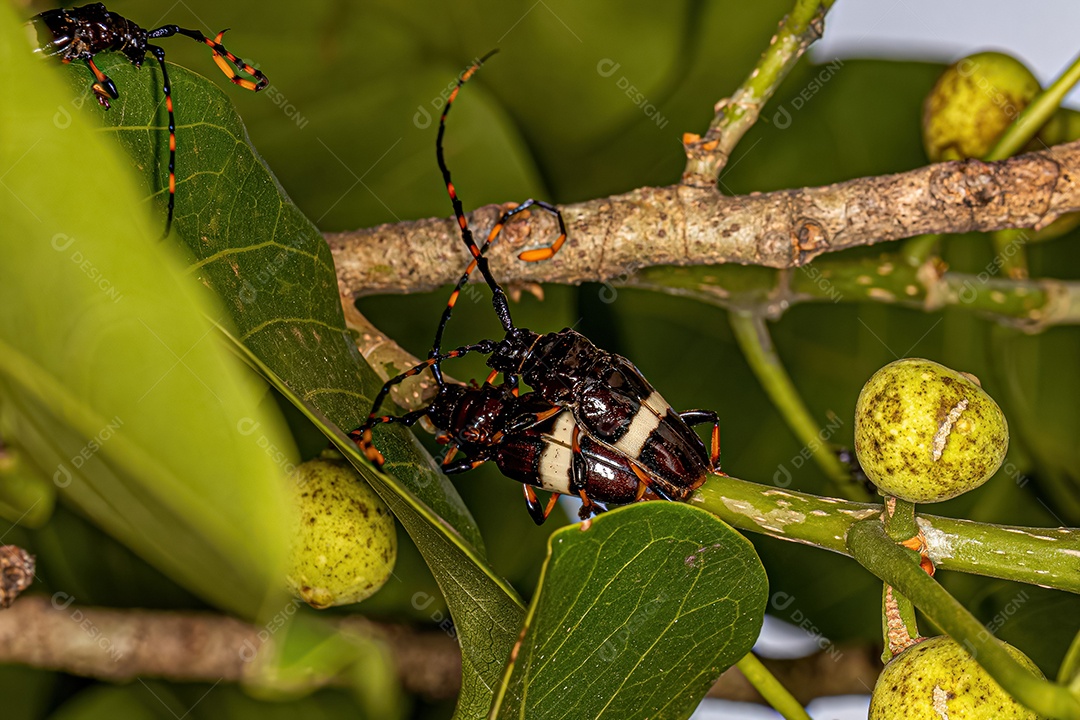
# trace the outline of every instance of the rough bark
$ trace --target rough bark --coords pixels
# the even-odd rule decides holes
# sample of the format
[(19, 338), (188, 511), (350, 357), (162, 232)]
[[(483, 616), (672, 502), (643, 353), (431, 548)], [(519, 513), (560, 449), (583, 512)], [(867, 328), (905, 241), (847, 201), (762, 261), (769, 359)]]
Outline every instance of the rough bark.
[[(535, 282), (576, 283), (625, 279), (637, 269), (657, 265), (707, 265), (733, 263), (781, 268), (801, 267), (823, 253), (931, 233), (957, 233), (1019, 227), (1043, 227), (1061, 214), (1080, 210), (1080, 145), (1080, 141), (994, 163), (971, 160), (937, 164), (897, 174), (860, 178), (838, 184), (730, 197), (709, 189), (682, 186), (638, 188), (625, 194), (562, 206), (569, 234), (566, 247), (549, 262), (523, 263), (512, 257), (524, 248), (543, 245), (555, 238), (555, 223), (545, 212), (510, 224), (490, 254), (494, 275), (506, 283)], [(325, 236), (335, 257), (341, 289), (352, 296), (427, 291), (457, 280), (469, 259), (453, 220), (436, 217)], [(473, 212), (469, 221), (482, 238), (505, 206), (486, 206)]]

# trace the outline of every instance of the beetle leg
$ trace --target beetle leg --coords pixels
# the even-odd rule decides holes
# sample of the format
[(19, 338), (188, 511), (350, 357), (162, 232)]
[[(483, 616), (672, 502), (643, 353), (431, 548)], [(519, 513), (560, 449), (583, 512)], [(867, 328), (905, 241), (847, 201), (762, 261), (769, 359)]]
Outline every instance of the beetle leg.
[(648, 489), (648, 485), (643, 482), (639, 482), (635, 497), (635, 501), (641, 501)]
[(96, 82), (92, 84), (92, 89), (96, 96), (98, 101), (104, 108), (109, 109), (110, 107), (109, 99), (117, 99), (119, 95), (114, 82), (103, 72), (97, 67), (92, 58), (86, 61), (95, 78)]
[(553, 493), (549, 498), (546, 506), (541, 503), (533, 487), (527, 484), (522, 484), (527, 508), (530, 515), (537, 525), (542, 525), (552, 511), (558, 500), (558, 495)]
[(720, 438), (719, 419), (716, 412), (705, 410), (689, 410), (678, 414), (690, 427), (710, 421), (713, 426), (711, 435), (710, 452), (711, 467), (714, 474), (725, 475), (720, 468)]
[(468, 458), (463, 459), (450, 463), (444, 463), (442, 467), (443, 473), (449, 475), (462, 473), (477, 468), (488, 460), (485, 458), (475, 460)]
[(349, 437), (355, 442), (370, 462), (380, 467), (385, 463), (385, 458), (374, 445), (372, 435), (373, 427), (378, 424), (390, 424), (394, 423), (411, 426), (427, 414), (427, 407), (399, 417), (395, 416), (374, 416), (363, 426), (348, 433)]
[(674, 501), (674, 499), (659, 483), (653, 482), (653, 480), (643, 469), (638, 466), (636, 462), (630, 461), (630, 467), (637, 476), (641, 484), (643, 484), (657, 496), (663, 500)]
[(481, 249), (481, 254), (490, 245), (495, 242), (506, 222), (519, 213), (524, 213), (529, 207), (538, 207), (553, 215), (558, 223), (558, 235), (552, 244), (525, 251), (516, 257), (527, 262), (537, 262), (541, 260), (547, 260), (554, 256), (566, 241), (566, 224), (563, 220), (563, 215), (554, 205), (529, 198), (524, 203), (504, 212), (487, 237), (487, 241)]
[(458, 450), (457, 445), (455, 444), (450, 444), (447, 450), (447, 452), (441, 464), (445, 467), (451, 463)]

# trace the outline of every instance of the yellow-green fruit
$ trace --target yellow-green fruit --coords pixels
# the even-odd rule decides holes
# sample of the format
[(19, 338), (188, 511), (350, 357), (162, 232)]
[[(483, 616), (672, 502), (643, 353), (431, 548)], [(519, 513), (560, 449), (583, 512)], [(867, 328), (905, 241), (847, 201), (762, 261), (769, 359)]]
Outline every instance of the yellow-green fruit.
[(971, 377), (928, 360), (908, 358), (890, 363), (874, 374), (862, 389), (856, 405), (854, 436), (857, 458), (865, 474), (883, 493), (916, 503), (938, 502), (949, 499), (980, 486), (994, 474), (1003, 460), (1008, 446), (1008, 426), (1000, 408)]
[(930, 160), (935, 162), (985, 156), (1004, 131), (1041, 90), (1038, 81), (1027, 67), (1016, 58), (997, 52), (983, 52), (962, 59), (945, 70), (924, 102), (922, 126), (924, 147)]
[(292, 567), (287, 579), (293, 592), (313, 607), (322, 608), (359, 602), (375, 593), (388, 579), (395, 565), (397, 544), (394, 520), (387, 506), (347, 463), (317, 459), (303, 463), (292, 473), (299, 516), (298, 525), (292, 548)]
[[(1006, 693), (962, 647), (947, 635), (927, 639), (907, 649), (886, 665), (875, 686), (870, 705), (869, 720), (1032, 720), (1038, 720), (1040, 716), (1023, 706)], [(1032, 661), (1015, 648), (1005, 643), (1006, 651), (1041, 678), (1042, 674)]]

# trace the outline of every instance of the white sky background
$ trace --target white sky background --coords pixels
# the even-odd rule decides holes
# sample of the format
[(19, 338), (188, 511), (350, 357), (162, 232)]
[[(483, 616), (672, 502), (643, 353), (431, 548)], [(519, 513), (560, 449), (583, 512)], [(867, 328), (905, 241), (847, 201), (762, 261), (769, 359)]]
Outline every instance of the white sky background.
[[(1023, 60), (1045, 87), (1070, 65), (1080, 51), (1080, 0), (1044, 0), (1040, 2), (1021, 2), (1017, 0), (839, 0), (826, 18), (824, 37), (811, 48), (811, 60), (819, 63), (837, 59), (872, 58), (939, 61), (948, 63), (981, 50), (1000, 50)], [(773, 657), (797, 655), (799, 647), (817, 649), (814, 639), (799, 636), (804, 632), (769, 618), (756, 649)], [(762, 706), (706, 700), (691, 720), (780, 720), (780, 715)], [(817, 699), (808, 709), (815, 720), (866, 720), (869, 697), (848, 697)], [(1074, 89), (1064, 104), (1080, 110), (1080, 89)]]
[[(1080, 3), (1075, 0), (1044, 0), (1040, 2), (1020, 2), (1016, 0), (839, 0), (826, 18), (824, 37), (811, 48), (811, 57), (816, 63), (837, 58), (876, 58), (951, 61), (984, 50), (1001, 50), (1024, 61), (1045, 87), (1069, 65), (1080, 51)], [(1074, 89), (1066, 103), (1075, 108), (1080, 107), (1080, 91)]]

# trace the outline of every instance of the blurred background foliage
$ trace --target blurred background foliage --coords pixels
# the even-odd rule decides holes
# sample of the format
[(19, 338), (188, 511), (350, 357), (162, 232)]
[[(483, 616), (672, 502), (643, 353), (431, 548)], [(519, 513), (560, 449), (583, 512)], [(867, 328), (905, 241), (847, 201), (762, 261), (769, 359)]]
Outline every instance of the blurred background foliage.
[[(255, 145), (296, 204), (325, 232), (450, 213), (434, 159), (435, 120), (453, 79), (472, 59), (495, 47), (501, 49), (461, 96), (448, 128), (447, 157), (466, 208), (533, 197), (566, 204), (649, 185), (675, 184), (684, 166), (680, 134), (705, 130), (714, 104), (741, 83), (791, 4), (786, 0), (751, 3), (686, 1), (669, 3), (467, 2), (218, 2), (187, 0), (168, 5), (115, 0), (108, 7), (148, 27), (170, 22), (211, 33), (229, 26), (228, 47), (266, 72), (272, 87), (262, 94), (229, 91)], [(1074, 500), (1080, 465), (1077, 364), (1080, 332), (1064, 327), (1031, 337), (997, 327), (961, 308), (933, 313), (844, 302), (796, 306), (771, 326), (777, 349), (815, 418), (825, 425), (831, 412), (843, 422), (830, 441), (850, 447), (853, 404), (866, 377), (897, 356), (923, 356), (974, 374), (1004, 407), (1012, 429), (1011, 463), (1017, 470), (932, 511), (1007, 524), (1052, 525), (1080, 523), (1080, 504)], [(598, 286), (545, 287), (543, 302), (526, 292), (515, 306), (517, 323), (545, 332), (572, 325), (602, 346), (630, 357), (675, 408), (713, 407), (721, 414), (724, 469), (733, 475), (769, 484), (781, 464), (792, 472), (792, 489), (826, 493), (825, 477), (811, 461), (800, 462), (800, 446), (740, 355), (723, 310), (684, 299), (620, 288), (613, 302), (602, 301)], [(721, 178), (724, 193), (765, 191), (906, 170), (926, 163), (919, 136), (921, 104), (942, 66), (923, 62), (843, 60), (805, 101), (799, 98), (823, 70), (803, 59), (738, 148)], [(39, 530), (2, 526), (4, 541), (20, 544), (38, 555), (42, 589), (70, 591), (84, 604), (165, 608), (200, 607), (198, 601), (76, 515), (62, 508)], [(751, 535), (770, 575), (771, 591), (791, 594), (796, 609), (834, 642), (878, 642), (880, 584), (851, 561), (814, 549)], [(526, 597), (531, 593), (555, 518), (539, 530), (525, 514), (519, 487), (485, 466), (456, 481), (483, 532), (491, 561)], [(116, 689), (78, 678), (17, 668), (1, 668), (0, 696), (19, 700), (5, 708), (5, 718), (167, 717), (164, 706), (137, 684)], [(1024, 593), (1022, 609), (999, 632), (1053, 674), (1070, 638), (1059, 622), (1080, 612), (1076, 597), (1007, 582), (943, 574), (942, 582), (986, 622)], [(446, 292), (362, 299), (358, 306), (380, 328), (418, 356), (425, 354)], [(377, 617), (430, 623), (433, 607), (414, 609), (413, 593), (439, 594), (416, 549), (401, 532), (398, 579), (354, 610)], [(266, 717), (267, 712), (356, 718), (357, 707), (345, 693), (323, 692), (274, 711), (232, 689), (218, 688), (190, 716)], [(1028, 247), (1033, 276), (1078, 279), (1076, 231), (1060, 240)], [(943, 251), (951, 269), (979, 273), (993, 258), (986, 236), (948, 237)], [(449, 343), (500, 335), (486, 302), (460, 304)], [(229, 87), (203, 46), (175, 38), (163, 41), (169, 59)], [(199, 697), (206, 688), (154, 683), (155, 694)], [(324, 443), (294, 418), (300, 446), (313, 456)], [(452, 370), (456, 378), (483, 377), (482, 364), (463, 362)], [(417, 715), (445, 716), (449, 707), (420, 707)], [(26, 17), (51, 5), (15, 3)], [(784, 123), (771, 121), (781, 105), (791, 114)], [(893, 247), (854, 251), (876, 255)]]

